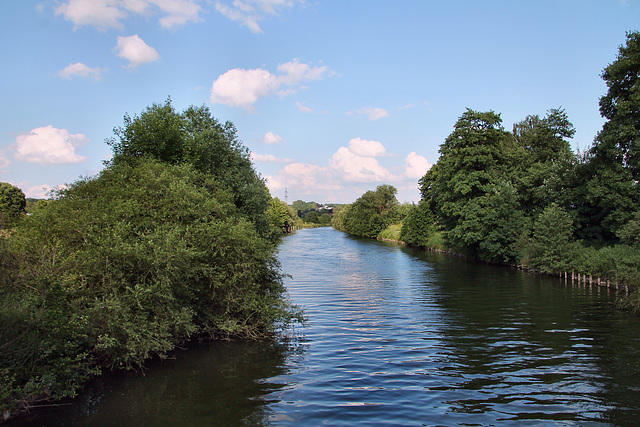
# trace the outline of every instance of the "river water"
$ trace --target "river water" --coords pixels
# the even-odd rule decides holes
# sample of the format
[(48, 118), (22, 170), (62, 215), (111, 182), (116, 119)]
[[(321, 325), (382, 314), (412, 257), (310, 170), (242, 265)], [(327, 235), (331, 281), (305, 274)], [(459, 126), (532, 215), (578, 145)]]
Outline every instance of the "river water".
[(279, 256), (284, 270), (292, 276), (286, 282), (292, 302), (304, 307), (309, 324), (286, 332), (279, 342), (219, 342), (200, 345), (175, 355), (175, 359), (151, 363), (144, 375), (134, 373), (98, 379), (74, 404), (41, 411), (37, 417), (23, 421), (36, 425), (209, 425), (213, 426), (260, 425), (290, 426), (343, 425), (467, 425), (638, 425), (640, 418), (640, 319), (614, 308), (614, 296), (607, 289), (570, 286), (555, 278), (533, 275), (509, 268), (490, 266), (376, 241), (358, 239), (329, 228), (301, 230), (283, 240)]

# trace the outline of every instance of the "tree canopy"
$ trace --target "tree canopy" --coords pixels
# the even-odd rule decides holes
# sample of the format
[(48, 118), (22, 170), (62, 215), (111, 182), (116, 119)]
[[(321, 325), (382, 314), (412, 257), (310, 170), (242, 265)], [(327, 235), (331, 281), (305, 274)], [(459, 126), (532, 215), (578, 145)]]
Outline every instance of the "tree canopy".
[(0, 229), (14, 225), (26, 211), (26, 198), (21, 189), (5, 182), (0, 182)]
[(190, 164), (198, 171), (211, 174), (231, 191), (234, 203), (241, 213), (247, 217), (261, 234), (265, 236), (271, 235), (273, 231), (269, 226), (265, 215), (271, 198), (264, 182), (251, 163), (249, 150), (238, 140), (236, 127), (230, 121), (222, 124), (212, 116), (208, 108), (204, 106), (191, 106), (181, 113), (176, 112), (169, 99), (163, 104), (154, 104), (132, 118), (128, 115), (124, 116), (124, 125), (114, 128), (114, 136), (105, 141), (114, 149), (111, 164), (134, 163), (141, 159), (155, 159), (172, 165), (183, 164)]

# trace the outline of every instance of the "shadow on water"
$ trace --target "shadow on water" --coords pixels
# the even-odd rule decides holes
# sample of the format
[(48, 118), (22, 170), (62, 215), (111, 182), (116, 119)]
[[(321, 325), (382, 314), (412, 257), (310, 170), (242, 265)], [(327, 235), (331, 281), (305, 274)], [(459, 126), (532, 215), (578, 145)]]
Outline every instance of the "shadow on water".
[(436, 391), (446, 391), (451, 399), (446, 401), (450, 412), (473, 415), (474, 421), (482, 422), (484, 414), (494, 413), (484, 421), (540, 422), (544, 420), (582, 425), (586, 422), (620, 425), (637, 425), (637, 418), (640, 413), (640, 360), (637, 356), (640, 350), (640, 320), (615, 308), (613, 292), (601, 287), (573, 286), (557, 278), (531, 274), (513, 269), (496, 267), (449, 258), (439, 254), (427, 253), (406, 249), (408, 254), (419, 258), (430, 264), (433, 270), (425, 273), (425, 282), (432, 283), (435, 274), (437, 290), (425, 287), (425, 292), (446, 312), (447, 320), (441, 327), (444, 346), (442, 371), (446, 381)]
[(10, 422), (8, 426), (116, 426), (186, 425), (193, 426), (232, 426), (265, 424), (268, 414), (266, 397), (284, 385), (273, 383), (267, 379), (287, 374), (286, 359), (300, 351), (302, 347), (296, 342), (268, 342), (222, 341), (224, 342), (193, 343), (187, 351), (177, 351), (174, 359), (150, 362), (144, 372), (112, 373), (93, 381), (73, 402), (52, 408), (42, 408), (29, 415)]

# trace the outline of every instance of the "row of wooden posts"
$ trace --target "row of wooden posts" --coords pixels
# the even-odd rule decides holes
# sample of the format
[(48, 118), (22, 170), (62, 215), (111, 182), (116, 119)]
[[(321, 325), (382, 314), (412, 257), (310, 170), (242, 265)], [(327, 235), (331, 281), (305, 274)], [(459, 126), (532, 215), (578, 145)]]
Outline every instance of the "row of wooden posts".
[(623, 292), (630, 293), (630, 289), (628, 285), (622, 285), (616, 282), (612, 282), (608, 279), (603, 279), (589, 275), (572, 272), (569, 275), (568, 271), (560, 274), (561, 278), (563, 278), (565, 282), (577, 283), (579, 285), (583, 285), (581, 284), (592, 286), (596, 285), (600, 287), (605, 287), (609, 289), (614, 289)]

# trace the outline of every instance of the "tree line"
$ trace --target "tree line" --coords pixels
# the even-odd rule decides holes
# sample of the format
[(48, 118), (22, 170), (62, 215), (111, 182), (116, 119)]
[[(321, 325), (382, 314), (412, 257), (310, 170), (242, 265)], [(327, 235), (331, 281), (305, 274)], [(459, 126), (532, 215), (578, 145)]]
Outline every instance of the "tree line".
[[(602, 76), (608, 87), (607, 93), (599, 99), (600, 111), (606, 122), (586, 152), (572, 152), (569, 142), (576, 130), (562, 108), (550, 109), (545, 116), (530, 115), (514, 125), (510, 132), (504, 128), (500, 115), (492, 111), (481, 112), (468, 109), (459, 117), (452, 132), (440, 146), (438, 162), (418, 181), (421, 197), (421, 202), (403, 211), (395, 198), (395, 189), (385, 185), (366, 193), (334, 216), (334, 227), (359, 236), (376, 238), (389, 224), (402, 223), (398, 239), (412, 245), (434, 247), (453, 251), (485, 262), (524, 265), (548, 273), (574, 272), (602, 277), (638, 289), (640, 275), (640, 32), (628, 32), (625, 46), (620, 47), (616, 60), (603, 71)], [(623, 303), (640, 311), (640, 294), (637, 290)]]
[(23, 214), (26, 203), (23, 192), (7, 183), (0, 184), (0, 387), (0, 412), (7, 414), (50, 400), (73, 396), (88, 379), (106, 369), (139, 368), (149, 357), (164, 357), (178, 345), (196, 337), (215, 338), (239, 337), (261, 338), (270, 336), (276, 329), (303, 319), (300, 310), (288, 302), (275, 250), (277, 242), (294, 213), (281, 201), (271, 198), (264, 181), (254, 169), (247, 149), (238, 139), (234, 125), (217, 121), (206, 107), (190, 107), (180, 113), (174, 109), (169, 98), (164, 104), (154, 104), (135, 117), (124, 115), (124, 124), (115, 128), (113, 137), (107, 140), (114, 153), (98, 176), (83, 178), (55, 192), (51, 200), (35, 206), (29, 216)]

